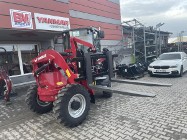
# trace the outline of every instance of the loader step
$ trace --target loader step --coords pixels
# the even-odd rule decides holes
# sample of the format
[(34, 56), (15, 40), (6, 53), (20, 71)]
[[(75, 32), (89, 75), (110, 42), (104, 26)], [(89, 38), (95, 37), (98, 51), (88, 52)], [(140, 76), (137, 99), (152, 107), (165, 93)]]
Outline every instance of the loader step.
[(99, 86), (100, 85), (97, 86), (93, 85), (89, 85), (89, 87), (95, 90), (100, 91), (110, 92), (124, 95), (134, 96), (149, 97), (155, 97), (156, 95), (157, 94), (143, 92), (128, 90), (123, 90), (113, 89), (113, 87), (109, 87)]
[(149, 82), (141, 81), (135, 80), (137, 81), (128, 80), (124, 80), (112, 78), (111, 77), (111, 81), (114, 82), (120, 83), (133, 84), (138, 85), (153, 86), (163, 86), (168, 87), (172, 86), (172, 84), (162, 83)]

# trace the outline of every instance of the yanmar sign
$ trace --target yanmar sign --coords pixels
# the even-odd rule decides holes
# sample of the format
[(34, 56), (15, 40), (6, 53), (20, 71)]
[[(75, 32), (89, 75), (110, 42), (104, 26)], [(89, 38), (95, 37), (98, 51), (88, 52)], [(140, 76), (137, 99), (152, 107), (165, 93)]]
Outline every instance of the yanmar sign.
[(69, 18), (67, 18), (56, 16), (42, 14), (36, 13), (34, 13), (36, 28), (36, 29), (47, 30), (57, 31), (61, 31), (65, 30), (70, 29), (70, 25)]
[(18, 10), (10, 9), (11, 21), (12, 27), (15, 28), (20, 28), (33, 29), (32, 19), (32, 15), (31, 12), (23, 11)]

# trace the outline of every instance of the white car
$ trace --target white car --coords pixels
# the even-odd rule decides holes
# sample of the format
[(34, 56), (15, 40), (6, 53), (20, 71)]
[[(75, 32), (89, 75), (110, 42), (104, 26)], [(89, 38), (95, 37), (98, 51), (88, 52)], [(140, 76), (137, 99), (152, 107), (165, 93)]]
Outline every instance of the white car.
[(159, 56), (156, 61), (152, 62), (148, 67), (148, 73), (151, 75), (149, 76), (156, 75), (175, 75), (182, 76), (182, 75), (187, 69), (187, 54), (183, 52), (170, 52), (168, 53), (164, 53)]

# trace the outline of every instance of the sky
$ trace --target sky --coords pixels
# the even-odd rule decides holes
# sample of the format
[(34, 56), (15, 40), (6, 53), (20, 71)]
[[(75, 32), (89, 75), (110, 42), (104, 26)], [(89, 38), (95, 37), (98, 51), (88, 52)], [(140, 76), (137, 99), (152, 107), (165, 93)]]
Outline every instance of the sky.
[(131, 20), (135, 18), (136, 19), (146, 26), (151, 26), (155, 27), (159, 23), (164, 23), (164, 25), (160, 27), (160, 30), (165, 31), (171, 32), (173, 33), (171, 37), (176, 37), (181, 31), (185, 32), (182, 34), (187, 36), (187, 0), (120, 0), (121, 8), (122, 21), (126, 21)]

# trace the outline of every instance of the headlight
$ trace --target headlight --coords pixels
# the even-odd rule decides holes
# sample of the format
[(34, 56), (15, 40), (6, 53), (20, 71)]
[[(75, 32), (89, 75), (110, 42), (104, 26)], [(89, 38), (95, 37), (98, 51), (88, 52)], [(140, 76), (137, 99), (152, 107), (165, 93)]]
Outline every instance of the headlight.
[(153, 66), (149, 65), (149, 68), (153, 68)]
[(170, 68), (177, 68), (178, 65), (173, 65), (175, 66), (170, 66)]

